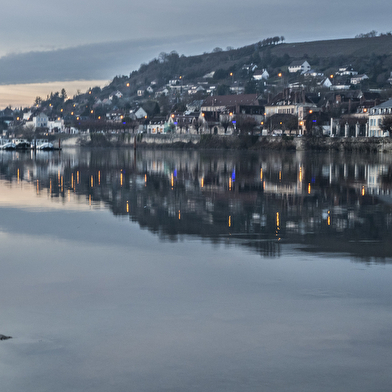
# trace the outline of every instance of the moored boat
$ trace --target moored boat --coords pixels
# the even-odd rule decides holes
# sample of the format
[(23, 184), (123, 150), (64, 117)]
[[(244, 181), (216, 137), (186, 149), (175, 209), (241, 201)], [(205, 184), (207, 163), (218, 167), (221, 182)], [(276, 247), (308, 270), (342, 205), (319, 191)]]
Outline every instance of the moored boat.
[(15, 144), (15, 148), (19, 150), (26, 150), (30, 148), (30, 143), (25, 139), (14, 139), (13, 138), (12, 143)]
[(52, 150), (54, 149), (54, 145), (51, 143), (50, 143), (48, 139), (36, 139), (31, 142), (31, 147), (32, 149), (41, 150)]
[(15, 144), (8, 139), (6, 139), (0, 138), (0, 150), (15, 150), (16, 148)]

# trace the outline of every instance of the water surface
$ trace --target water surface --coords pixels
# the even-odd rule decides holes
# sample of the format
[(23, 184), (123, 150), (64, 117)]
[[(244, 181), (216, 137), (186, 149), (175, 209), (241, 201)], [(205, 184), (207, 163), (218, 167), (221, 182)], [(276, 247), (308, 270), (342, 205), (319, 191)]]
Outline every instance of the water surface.
[(60, 153), (0, 153), (0, 240), (1, 262), (0, 287), (0, 333), (14, 337), (0, 343), (0, 376), (2, 389), (6, 391), (289, 391), (388, 391), (392, 382), (390, 367), (392, 356), (390, 332), (392, 323), (391, 222), (391, 158), (387, 155), (346, 157), (334, 154), (260, 154), (154, 151), (108, 150), (66, 150)]

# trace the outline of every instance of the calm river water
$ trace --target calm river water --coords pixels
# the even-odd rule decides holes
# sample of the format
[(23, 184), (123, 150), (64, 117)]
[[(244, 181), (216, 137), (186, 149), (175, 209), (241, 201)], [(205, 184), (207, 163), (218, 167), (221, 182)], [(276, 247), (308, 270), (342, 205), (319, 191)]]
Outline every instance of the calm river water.
[(392, 157), (388, 155), (350, 155), (302, 153), (239, 153), (113, 150), (65, 150), (60, 153), (0, 153), (0, 333), (13, 338), (0, 343), (0, 382), (2, 391), (76, 392), (153, 391), (319, 391), (389, 391), (392, 384), (392, 180)]

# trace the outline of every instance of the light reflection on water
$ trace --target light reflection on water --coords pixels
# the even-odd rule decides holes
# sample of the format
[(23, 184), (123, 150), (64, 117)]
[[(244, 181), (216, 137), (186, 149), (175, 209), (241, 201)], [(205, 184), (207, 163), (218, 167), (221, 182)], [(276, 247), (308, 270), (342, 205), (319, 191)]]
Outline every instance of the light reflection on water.
[(5, 205), (19, 199), (17, 206), (21, 207), (19, 187), (24, 188), (34, 184), (38, 198), (25, 193), (23, 202), (26, 206), (38, 204), (48, 208), (61, 201), (60, 208), (108, 208), (114, 215), (126, 217), (160, 236), (164, 240), (175, 240), (180, 236), (193, 236), (243, 245), (267, 257), (274, 256), (281, 243), (291, 243), (311, 246), (312, 251), (348, 253), (357, 260), (388, 262), (391, 254), (389, 229), (391, 224), (392, 184), (391, 158), (387, 156), (343, 157), (337, 154), (248, 154), (151, 151), (111, 150), (37, 154), (7, 153), (0, 156), (1, 177), (7, 190), (0, 201)]
[(263, 390), (267, 391), (316, 390), (320, 391), (387, 390), (392, 380), (388, 364), (392, 356), (389, 332), (392, 320), (391, 298), (391, 158), (387, 155), (344, 158), (336, 154), (262, 154), (159, 151), (106, 150), (64, 151), (60, 153), (29, 154), (0, 153), (0, 234), (2, 273), (0, 278), (1, 314), (0, 333), (12, 335), (14, 339), (0, 342), (1, 379), (5, 390), (116, 391), (130, 390), (213, 391)]

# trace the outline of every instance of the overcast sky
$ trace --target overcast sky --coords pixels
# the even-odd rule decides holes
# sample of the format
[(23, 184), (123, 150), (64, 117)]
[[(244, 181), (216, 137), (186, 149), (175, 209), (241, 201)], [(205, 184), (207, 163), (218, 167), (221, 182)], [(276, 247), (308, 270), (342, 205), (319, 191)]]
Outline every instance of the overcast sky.
[(236, 1), (232, 0), (192, 0), (188, 1), (172, 0), (165, 1), (149, 0), (134, 2), (127, 0), (74, 0), (62, 1), (36, 0), (32, 2), (15, 0), (2, 4), (2, 21), (0, 25), (1, 40), (0, 47), (0, 84), (34, 83), (77, 80), (110, 80), (116, 75), (127, 74), (138, 68), (141, 63), (148, 62), (163, 51), (169, 52), (175, 50), (180, 54), (190, 55), (209, 51), (218, 46), (224, 49), (228, 46), (238, 47), (254, 43), (271, 36), (285, 36), (287, 42), (309, 41), (336, 38), (352, 38), (357, 34), (374, 30), (385, 32), (392, 30), (390, 19), (392, 4), (384, 0), (376, 0), (363, 4), (350, 0), (344, 1), (276, 0), (269, 2), (257, 0)]

